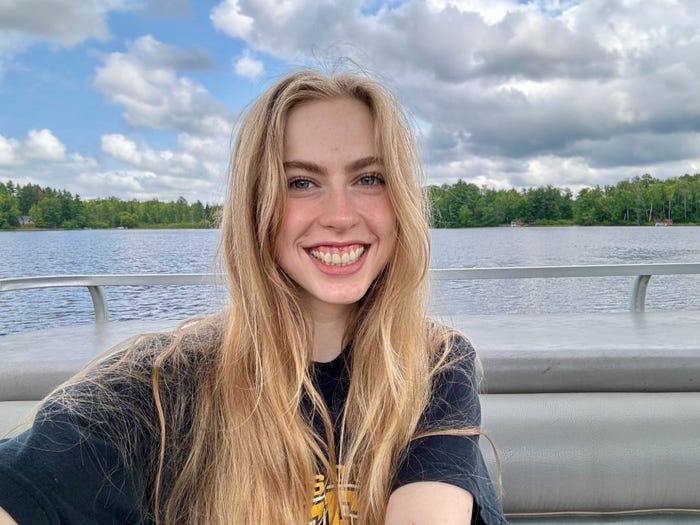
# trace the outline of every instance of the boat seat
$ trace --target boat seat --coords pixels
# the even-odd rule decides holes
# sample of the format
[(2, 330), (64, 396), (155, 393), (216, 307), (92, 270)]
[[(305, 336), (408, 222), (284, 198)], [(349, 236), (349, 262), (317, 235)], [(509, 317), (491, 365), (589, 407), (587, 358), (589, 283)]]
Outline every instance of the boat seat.
[[(454, 316), (444, 320), (467, 334), (480, 356), (483, 370), (482, 395), (483, 426), (495, 443), (502, 463), (502, 485), (504, 506), (511, 524), (577, 524), (596, 523), (653, 524), (700, 523), (700, 312), (605, 313), (601, 314)], [(493, 476), (498, 475), (493, 455), (485, 442), (481, 443)]]
[[(40, 400), (60, 384), (72, 376), (86, 364), (115, 345), (129, 338), (142, 333), (154, 333), (172, 331), (181, 321), (156, 320), (154, 321), (130, 321), (80, 324), (0, 336), (0, 402), (13, 401)], [(0, 414), (0, 432), (2, 429), (2, 420)]]
[(463, 332), (472, 342), (482, 360), (484, 371), (482, 386), (487, 393), (595, 392), (603, 391), (636, 392), (700, 391), (700, 312), (688, 311), (639, 313), (623, 312), (578, 314), (449, 316), (441, 320)]

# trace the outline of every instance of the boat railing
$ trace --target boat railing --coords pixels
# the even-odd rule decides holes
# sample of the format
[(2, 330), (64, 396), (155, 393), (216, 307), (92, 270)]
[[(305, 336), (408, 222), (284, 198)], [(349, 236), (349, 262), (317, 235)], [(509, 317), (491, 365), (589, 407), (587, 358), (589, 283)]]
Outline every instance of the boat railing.
[[(560, 278), (590, 278), (623, 276), (634, 277), (630, 298), (630, 312), (644, 312), (645, 308), (647, 286), (652, 275), (677, 275), (700, 274), (700, 263), (670, 263), (662, 264), (579, 265), (515, 267), (430, 269), (431, 280), (456, 281), (487, 279), (537, 279)], [(223, 275), (214, 273), (184, 273), (173, 274), (63, 275), (0, 279), (0, 292), (22, 290), (62, 287), (86, 287), (91, 295), (96, 323), (109, 321), (109, 311), (104, 286), (153, 286), (220, 285), (226, 281)]]

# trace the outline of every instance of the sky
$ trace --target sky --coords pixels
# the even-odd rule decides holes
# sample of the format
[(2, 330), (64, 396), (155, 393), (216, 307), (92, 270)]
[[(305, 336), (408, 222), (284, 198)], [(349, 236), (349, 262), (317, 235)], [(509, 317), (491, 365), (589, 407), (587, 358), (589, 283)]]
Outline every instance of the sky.
[(303, 67), (327, 68), (348, 59), (391, 88), (406, 109), (416, 129), (428, 184), (453, 184), (459, 179), (495, 189), (536, 187), (549, 184), (576, 192), (583, 187), (610, 184), (646, 173), (662, 179), (700, 172), (700, 12), (697, 0), (314, 0), (0, 0), (0, 180), (65, 189), (86, 199), (114, 196), (124, 199), (197, 200), (211, 204), (223, 201), (235, 122), (256, 97), (284, 74)]

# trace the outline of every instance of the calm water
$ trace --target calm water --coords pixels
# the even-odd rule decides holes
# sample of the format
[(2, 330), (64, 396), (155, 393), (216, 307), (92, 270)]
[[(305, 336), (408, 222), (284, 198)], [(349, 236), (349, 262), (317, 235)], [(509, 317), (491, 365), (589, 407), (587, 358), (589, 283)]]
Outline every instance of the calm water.
[[(599, 264), (700, 262), (700, 227), (567, 227), (563, 228), (494, 228), (433, 231), (433, 267), (474, 267)], [(181, 273), (213, 271), (218, 232), (213, 230), (87, 230), (39, 232), (0, 232), (0, 278), (58, 274)], [(574, 279), (438, 282), (433, 287), (431, 309), (436, 314), (465, 313), (603, 311), (627, 310), (633, 278), (578, 278)], [(0, 292), (0, 334), (93, 320), (92, 305), (86, 288)], [(217, 311), (225, 300), (222, 289), (211, 287), (122, 287), (107, 289), (111, 319), (166, 318), (175, 319)], [(700, 309), (700, 276), (656, 276), (651, 279), (647, 294), (647, 309)]]

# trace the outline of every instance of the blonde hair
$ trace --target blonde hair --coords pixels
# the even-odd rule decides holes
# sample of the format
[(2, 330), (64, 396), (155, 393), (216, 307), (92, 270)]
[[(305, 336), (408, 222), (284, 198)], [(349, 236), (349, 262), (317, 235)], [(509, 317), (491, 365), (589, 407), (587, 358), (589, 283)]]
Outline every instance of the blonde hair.
[[(221, 252), (227, 272), (230, 304), (223, 314), (184, 328), (166, 343), (152, 338), (133, 345), (117, 359), (117, 369), (124, 369), (123, 363), (149, 361), (149, 366), (129, 366), (129, 376), (150, 385), (155, 407), (153, 414), (136, 408), (123, 418), (139, 417), (157, 440), (147, 463), (151, 488), (147, 499), (156, 523), (215, 524), (246, 523), (309, 523), (315, 473), (321, 472), (336, 485), (356, 481), (357, 523), (381, 524), (402, 451), (423, 431), (418, 423), (428, 402), (433, 378), (444, 362), (452, 331), (426, 320), (427, 275), (429, 260), (429, 232), (416, 145), (410, 124), (394, 97), (381, 85), (362, 76), (301, 71), (282, 78), (256, 101), (240, 125), (231, 161), (229, 188), (222, 219)], [(310, 371), (313, 332), (302, 306), (297, 285), (275, 264), (274, 247), (284, 209), (287, 182), (283, 167), (283, 137), (289, 112), (302, 102), (349, 97), (367, 105), (373, 118), (376, 147), (383, 164), (386, 187), (397, 218), (397, 245), (388, 264), (353, 311), (342, 342), (349, 350), (351, 380), (337, 444), (327, 408), (313, 383)], [(323, 422), (326, 439), (317, 432), (303, 406), (306, 401)]]

